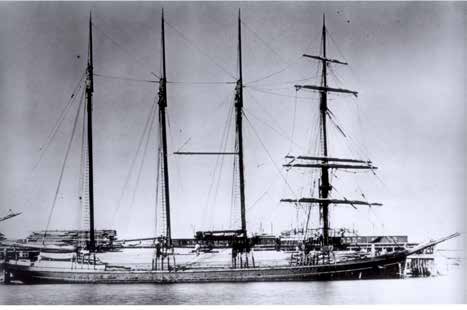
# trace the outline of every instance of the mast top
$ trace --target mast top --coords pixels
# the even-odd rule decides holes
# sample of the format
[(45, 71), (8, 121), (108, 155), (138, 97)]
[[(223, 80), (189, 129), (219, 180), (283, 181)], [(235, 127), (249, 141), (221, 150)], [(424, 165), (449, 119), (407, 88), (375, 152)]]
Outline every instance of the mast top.
[(93, 50), (92, 41), (93, 43), (92, 36), (92, 12), (90, 9), (89, 20), (89, 44), (88, 49), (88, 69), (87, 67), (88, 73), (88, 86), (90, 91), (92, 92), (94, 91), (93, 82)]
[(161, 79), (165, 80), (166, 78), (166, 61), (165, 56), (166, 58), (165, 49), (165, 25), (164, 14), (164, 10), (162, 7), (161, 16), (161, 32), (162, 50), (162, 75)]

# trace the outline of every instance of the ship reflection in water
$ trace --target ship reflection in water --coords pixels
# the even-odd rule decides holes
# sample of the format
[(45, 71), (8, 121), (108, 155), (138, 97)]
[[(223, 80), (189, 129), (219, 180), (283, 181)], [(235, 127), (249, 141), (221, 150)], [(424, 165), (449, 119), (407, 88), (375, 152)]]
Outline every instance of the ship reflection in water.
[(279, 282), (183, 284), (166, 285), (148, 284), (116, 285), (75, 285), (71, 284), (43, 285), (0, 285), (0, 296), (1, 304), (155, 304), (351, 304), (430, 303), (464, 303), (462, 272), (451, 272), (446, 276), (392, 280), (331, 281), (325, 282)]

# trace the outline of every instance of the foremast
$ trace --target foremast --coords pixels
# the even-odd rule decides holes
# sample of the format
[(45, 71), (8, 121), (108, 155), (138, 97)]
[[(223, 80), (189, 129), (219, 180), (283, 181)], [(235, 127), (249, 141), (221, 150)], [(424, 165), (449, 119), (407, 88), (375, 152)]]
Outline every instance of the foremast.
[(238, 158), (240, 195), (241, 227), (242, 233), (245, 239), (247, 237), (246, 217), (245, 204), (245, 178), (244, 173), (243, 150), (243, 129), (242, 125), (243, 117), (243, 84), (242, 61), (242, 51), (241, 28), (241, 13), (239, 9), (238, 18), (238, 48), (239, 78), (236, 85), (235, 107), (236, 115), (236, 142), (238, 149)]
[[(90, 13), (89, 24), (89, 40), (88, 61), (87, 66), (86, 89), (86, 101), (87, 123), (88, 162), (89, 176), (88, 180), (89, 194), (89, 233), (90, 237), (88, 249), (91, 253), (95, 253), (96, 249), (95, 239), (94, 216), (94, 197), (93, 174), (93, 149), (92, 114), (92, 98), (94, 89), (93, 78), (93, 63), (92, 30), (92, 16)], [(94, 260), (95, 262), (95, 255)]]
[[(323, 246), (327, 247), (331, 244), (330, 237), (329, 208), (331, 204), (346, 204), (354, 206), (357, 205), (365, 205), (370, 206), (382, 204), (357, 200), (339, 199), (334, 199), (330, 197), (332, 186), (329, 176), (330, 169), (378, 169), (371, 162), (362, 160), (330, 157), (328, 147), (327, 117), (329, 112), (327, 98), (329, 92), (345, 93), (357, 96), (357, 92), (352, 90), (329, 87), (327, 79), (327, 67), (330, 63), (347, 65), (347, 63), (327, 57), (326, 30), (325, 16), (323, 14), (322, 35), (322, 55), (317, 56), (304, 54), (303, 57), (314, 59), (321, 62), (321, 81), (320, 85), (295, 85), (296, 90), (308, 89), (320, 92), (320, 133), (321, 141), (320, 156), (287, 156), (285, 157), (292, 160), (283, 166), (287, 167), (316, 168), (321, 170), (319, 190), (319, 197), (292, 199), (282, 199), (283, 202), (318, 204), (320, 210), (321, 226), (323, 242)], [(305, 163), (295, 163), (295, 161), (301, 161)]]
[(164, 12), (162, 8), (161, 23), (161, 35), (162, 57), (162, 74), (159, 83), (159, 89), (158, 94), (159, 98), (158, 102), (159, 110), (159, 118), (162, 164), (161, 169), (163, 173), (162, 178), (163, 201), (164, 205), (163, 206), (165, 213), (165, 237), (166, 247), (168, 248), (172, 247), (171, 228), (170, 205), (169, 175), (168, 168), (167, 132), (166, 127), (167, 90), (166, 67), (165, 37), (165, 31)]

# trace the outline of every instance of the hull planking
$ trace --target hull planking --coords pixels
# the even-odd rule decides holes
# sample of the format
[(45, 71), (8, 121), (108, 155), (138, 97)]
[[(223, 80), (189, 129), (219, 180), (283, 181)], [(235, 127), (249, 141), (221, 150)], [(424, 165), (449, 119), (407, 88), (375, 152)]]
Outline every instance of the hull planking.
[(9, 272), (12, 280), (18, 280), (24, 283), (118, 283), (124, 284), (137, 283), (192, 283), (225, 282), (292, 281), (317, 281), (340, 280), (375, 279), (400, 278), (404, 270), (406, 255), (388, 255), (346, 262), (342, 262), (331, 264), (303, 266), (264, 267), (237, 269), (222, 268), (181, 270), (173, 271), (145, 271), (127, 270), (123, 271), (111, 270), (77, 269), (63, 269), (38, 267), (9, 263), (5, 264), (5, 272)]

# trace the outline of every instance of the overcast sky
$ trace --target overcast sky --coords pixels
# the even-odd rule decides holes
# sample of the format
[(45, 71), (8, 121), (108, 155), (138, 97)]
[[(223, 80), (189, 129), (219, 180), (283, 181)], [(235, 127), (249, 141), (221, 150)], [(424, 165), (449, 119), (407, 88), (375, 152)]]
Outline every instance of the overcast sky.
[[(361, 192), (370, 200), (384, 203), (383, 207), (358, 209), (333, 206), (331, 213), (331, 226), (357, 228), (361, 234), (404, 234), (414, 241), (421, 241), (458, 231), (464, 231), (464, 98), (465, 38), (464, 3), (379, 2), (375, 3), (352, 2), (164, 3), (116, 3), (33, 2), (35, 3), (0, 3), (0, 138), (3, 145), (0, 155), (1, 182), (0, 197), (2, 215), (10, 208), (24, 214), (1, 224), (1, 231), (11, 237), (25, 237), (31, 230), (45, 229), (78, 102), (74, 103), (37, 168), (32, 170), (50, 133), (86, 66), (89, 10), (93, 13), (95, 74), (151, 80), (155, 79), (151, 72), (160, 73), (160, 11), (165, 8), (168, 81), (176, 82), (168, 85), (169, 145), (171, 154), (183, 145), (183, 150), (219, 151), (224, 129), (233, 105), (234, 83), (237, 76), (237, 12), (242, 9), (243, 58), (245, 87), (245, 148), (247, 220), (249, 231), (278, 232), (304, 223), (305, 213), (278, 201), (282, 198), (309, 196), (310, 170), (284, 171), (285, 154), (311, 154), (315, 148), (313, 134), (317, 126), (318, 94), (305, 91), (295, 92), (294, 83), (319, 83), (316, 62), (300, 57), (304, 53), (319, 53), (322, 15), (326, 13), (329, 57), (349, 62), (350, 66), (333, 65), (328, 84), (359, 91), (359, 97), (330, 95), (329, 106), (347, 139), (330, 123), (330, 151), (332, 156), (370, 158), (378, 168), (378, 179), (371, 174), (336, 173), (333, 196), (362, 199)], [(154, 235), (155, 181), (157, 136), (154, 127), (137, 189), (136, 184), (141, 150), (121, 200), (126, 176), (157, 92), (153, 83), (96, 77), (94, 98), (95, 214), (97, 228), (117, 229), (120, 237), (140, 237)], [(232, 198), (232, 158), (225, 157), (217, 189), (212, 185), (217, 157), (178, 157), (171, 155), (169, 160), (173, 237), (191, 237), (194, 230), (239, 228), (238, 201)], [(78, 135), (73, 145), (50, 228), (64, 229), (80, 227), (79, 187), (80, 143)], [(233, 151), (233, 123), (231, 123), (225, 150)], [(311, 223), (317, 224), (317, 214), (314, 210)], [(215, 84), (203, 84), (198, 82), (227, 82)]]

